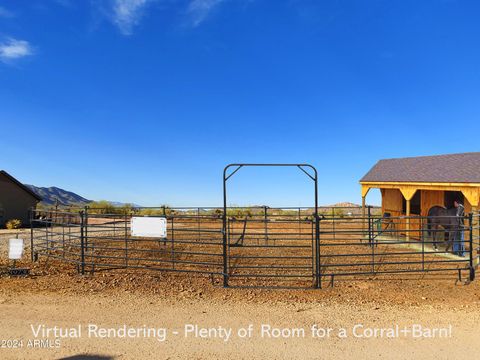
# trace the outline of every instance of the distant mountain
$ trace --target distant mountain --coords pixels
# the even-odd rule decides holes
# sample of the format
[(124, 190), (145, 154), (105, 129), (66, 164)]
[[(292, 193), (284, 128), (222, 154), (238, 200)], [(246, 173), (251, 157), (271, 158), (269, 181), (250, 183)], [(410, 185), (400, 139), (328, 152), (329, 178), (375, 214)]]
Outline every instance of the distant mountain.
[[(56, 205), (58, 200), (58, 205), (65, 206), (83, 206), (87, 205), (93, 201), (89, 200), (75, 193), (56, 187), (38, 187), (31, 185), (25, 184), (29, 188), (42, 198), (45, 205)], [(121, 207), (129, 203), (118, 202), (114, 201), (109, 201), (109, 203), (116, 207)], [(128, 204), (137, 207), (141, 207), (141, 205), (135, 204)]]
[(38, 187), (31, 185), (26, 184), (27, 188), (28, 187), (43, 199), (43, 203), (50, 205), (55, 205), (58, 200), (58, 205), (62, 205), (66, 206), (71, 205), (86, 205), (92, 201), (87, 199), (79, 195), (69, 191), (60, 188), (54, 187)]
[(330, 205), (325, 206), (327, 207), (351, 207), (349, 208), (361, 207), (361, 205), (349, 202), (342, 202), (334, 204)]

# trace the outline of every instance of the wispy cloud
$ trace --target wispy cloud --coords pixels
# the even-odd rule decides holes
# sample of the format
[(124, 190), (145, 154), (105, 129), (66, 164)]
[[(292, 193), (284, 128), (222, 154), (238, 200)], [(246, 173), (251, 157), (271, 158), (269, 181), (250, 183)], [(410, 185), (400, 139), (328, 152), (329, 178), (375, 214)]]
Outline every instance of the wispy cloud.
[(135, 26), (138, 25), (144, 13), (145, 8), (148, 3), (154, 0), (113, 0), (112, 5), (112, 11), (111, 18), (113, 22), (118, 28), (122, 34), (127, 35), (131, 35)]
[(208, 16), (212, 11), (215, 8), (221, 3), (226, 0), (192, 0), (189, 4), (187, 11), (191, 19), (193, 26), (195, 27), (201, 24)]
[(32, 55), (33, 51), (32, 47), (28, 41), (22, 40), (18, 40), (13, 38), (9, 38), (0, 44), (0, 60), (6, 63), (28, 56)]
[[(139, 25), (146, 12), (146, 10), (151, 3), (157, 2), (162, 4), (161, 8), (168, 9), (174, 6), (178, 7), (180, 2), (186, 5), (185, 15), (190, 26), (196, 27), (203, 23), (218, 6), (228, 0), (135, 0), (90, 0), (95, 9), (98, 10), (102, 18), (106, 17), (109, 21), (117, 27), (122, 34), (128, 36), (133, 34), (135, 27)], [(242, 0), (247, 3), (255, 0)]]
[(13, 12), (12, 12), (9, 10), (1, 6), (0, 7), (0, 17), (9, 18), (14, 16)]

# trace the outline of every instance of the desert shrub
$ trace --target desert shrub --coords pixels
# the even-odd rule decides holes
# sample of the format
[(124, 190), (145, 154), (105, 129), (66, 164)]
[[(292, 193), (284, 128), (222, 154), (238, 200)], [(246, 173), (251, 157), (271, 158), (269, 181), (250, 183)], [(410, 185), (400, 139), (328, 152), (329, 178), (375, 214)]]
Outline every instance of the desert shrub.
[(17, 219), (11, 219), (6, 222), (6, 228), (11, 230), (15, 229), (19, 229), (21, 226), (22, 225), (21, 220)]
[(136, 208), (131, 204), (125, 204), (122, 206), (116, 206), (109, 202), (105, 200), (95, 201), (89, 203), (88, 209), (88, 213), (95, 214), (120, 214), (118, 215), (127, 214), (132, 214), (137, 212)]
[(89, 202), (89, 207), (88, 212), (94, 214), (113, 214), (117, 213), (117, 209), (114, 205), (109, 202), (105, 200), (100, 200), (102, 201), (94, 201), (90, 203)]
[(231, 209), (227, 209), (227, 216), (235, 218), (245, 218), (252, 217), (252, 213), (251, 209), (245, 209), (239, 208), (237, 209), (233, 208), (234, 209), (230, 208)]
[(165, 205), (162, 206), (157, 208), (149, 208), (137, 209), (136, 214), (144, 216), (153, 216), (174, 215), (175, 212), (169, 206)]
[(343, 218), (345, 217), (345, 213), (343, 209), (337, 208), (336, 207), (333, 211), (333, 214), (334, 218)]

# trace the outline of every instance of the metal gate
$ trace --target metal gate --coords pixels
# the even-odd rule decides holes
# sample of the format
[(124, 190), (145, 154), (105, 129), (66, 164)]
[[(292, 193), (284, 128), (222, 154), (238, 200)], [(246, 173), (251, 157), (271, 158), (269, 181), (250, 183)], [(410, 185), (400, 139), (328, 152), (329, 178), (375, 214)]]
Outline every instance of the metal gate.
[[(223, 206), (224, 258), (224, 286), (267, 286), (271, 285), (290, 286), (320, 287), (318, 199), (318, 179), (317, 170), (311, 164), (230, 164), (225, 167), (223, 175)], [(239, 170), (244, 167), (296, 167), (308, 176), (314, 183), (314, 206), (313, 213), (306, 211), (303, 218), (300, 209), (298, 214), (292, 214), (271, 210), (267, 207), (263, 207), (263, 214), (240, 214), (236, 216), (231, 216), (227, 203), (227, 181)], [(235, 169), (229, 173), (230, 167)]]
[(271, 214), (262, 219), (257, 216), (250, 216), (250, 218), (242, 218), (228, 217), (227, 222), (228, 262), (230, 286), (271, 286), (294, 287), (312, 287), (315, 283), (315, 225), (313, 219), (296, 219), (296, 216), (277, 215), (273, 209)]

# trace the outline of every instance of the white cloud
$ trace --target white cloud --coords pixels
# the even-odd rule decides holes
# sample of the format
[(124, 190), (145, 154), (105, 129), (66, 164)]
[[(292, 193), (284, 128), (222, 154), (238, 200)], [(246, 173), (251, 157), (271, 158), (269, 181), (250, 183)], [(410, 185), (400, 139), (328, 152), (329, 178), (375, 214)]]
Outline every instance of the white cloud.
[(153, 0), (114, 0), (112, 6), (113, 13), (112, 14), (112, 19), (113, 23), (117, 26), (122, 34), (127, 35), (131, 35), (135, 26), (139, 23), (142, 16), (144, 12), (145, 7), (147, 3)]
[(9, 18), (14, 16), (13, 12), (12, 12), (5, 8), (1, 6), (0, 7), (0, 17)]
[(208, 16), (213, 9), (225, 0), (192, 0), (189, 4), (187, 11), (191, 18), (193, 26), (197, 26), (203, 22)]
[(33, 54), (33, 50), (31, 46), (28, 41), (22, 40), (18, 40), (10, 38), (0, 44), (0, 58), (3, 62), (7, 62), (11, 61), (28, 56)]

